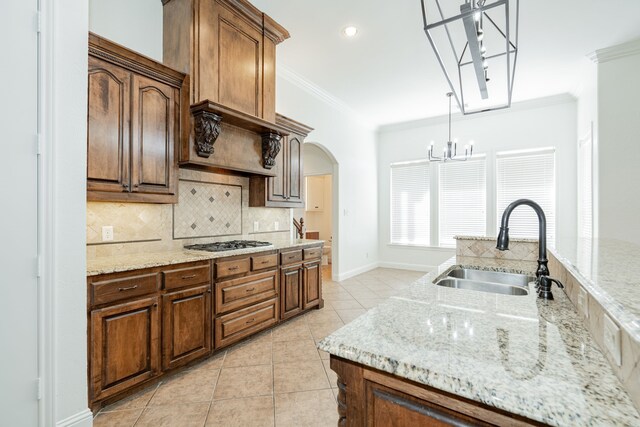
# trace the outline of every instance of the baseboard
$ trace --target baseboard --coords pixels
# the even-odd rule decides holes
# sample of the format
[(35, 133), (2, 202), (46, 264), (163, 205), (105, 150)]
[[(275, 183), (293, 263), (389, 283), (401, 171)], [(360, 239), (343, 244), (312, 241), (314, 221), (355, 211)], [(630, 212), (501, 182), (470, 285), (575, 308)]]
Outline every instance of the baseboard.
[(337, 281), (342, 281), (363, 273), (370, 271), (374, 269), (378, 268), (379, 264), (377, 261), (373, 263), (369, 264), (337, 275)]
[(380, 262), (377, 266), (381, 268), (398, 269), (405, 270), (422, 271), (426, 272), (434, 270), (436, 266), (425, 265), (421, 264), (396, 263), (393, 262)]
[(93, 423), (93, 414), (88, 408), (80, 412), (57, 422), (55, 427), (91, 427)]

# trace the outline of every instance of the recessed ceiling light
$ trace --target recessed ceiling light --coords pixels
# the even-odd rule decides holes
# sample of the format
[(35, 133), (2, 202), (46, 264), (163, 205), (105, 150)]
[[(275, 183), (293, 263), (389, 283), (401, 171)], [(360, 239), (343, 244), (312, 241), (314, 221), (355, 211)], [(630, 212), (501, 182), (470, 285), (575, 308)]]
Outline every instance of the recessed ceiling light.
[(358, 33), (358, 29), (356, 27), (352, 26), (348, 26), (343, 29), (343, 34), (348, 37), (353, 37)]

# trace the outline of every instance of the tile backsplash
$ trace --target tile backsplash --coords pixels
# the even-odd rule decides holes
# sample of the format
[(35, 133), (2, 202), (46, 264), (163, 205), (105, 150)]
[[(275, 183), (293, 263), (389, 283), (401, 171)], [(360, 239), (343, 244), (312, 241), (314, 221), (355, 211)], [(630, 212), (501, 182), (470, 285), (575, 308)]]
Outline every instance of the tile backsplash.
[[(87, 202), (87, 255), (89, 259), (109, 255), (177, 250), (188, 244), (237, 239), (269, 240), (291, 235), (291, 209), (281, 208), (254, 208), (248, 206), (249, 194), (249, 179), (245, 177), (226, 175), (184, 169), (180, 169), (179, 202), (175, 205), (135, 203)], [(114, 241), (102, 242), (102, 226), (113, 226)], [(259, 230), (254, 232), (254, 222), (258, 223)]]

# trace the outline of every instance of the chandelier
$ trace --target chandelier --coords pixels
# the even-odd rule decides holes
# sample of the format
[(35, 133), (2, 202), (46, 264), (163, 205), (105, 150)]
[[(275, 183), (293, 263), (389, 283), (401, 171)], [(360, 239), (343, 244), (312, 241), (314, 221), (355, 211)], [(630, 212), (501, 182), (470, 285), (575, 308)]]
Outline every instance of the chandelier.
[[(511, 103), (517, 56), (519, 0), (466, 0), (458, 6), (450, 1), (438, 0), (421, 0), (424, 30), (461, 112), (465, 115), (486, 111), (509, 108)], [(435, 19), (429, 22), (428, 18)]]
[(454, 94), (450, 92), (446, 94), (449, 99), (448, 131), (449, 133), (447, 144), (444, 148), (442, 157), (433, 156), (434, 143), (432, 140), (428, 151), (428, 157), (430, 162), (462, 161), (465, 161), (473, 155), (473, 148), (474, 142), (470, 141), (468, 145), (465, 146), (464, 156), (457, 156), (457, 138), (452, 141), (451, 134), (451, 98)]

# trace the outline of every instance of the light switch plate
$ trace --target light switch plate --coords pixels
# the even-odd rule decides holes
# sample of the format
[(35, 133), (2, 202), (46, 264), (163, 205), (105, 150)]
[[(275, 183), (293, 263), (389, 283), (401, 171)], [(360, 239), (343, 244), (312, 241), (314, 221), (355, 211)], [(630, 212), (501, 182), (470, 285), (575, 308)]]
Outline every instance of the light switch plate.
[(579, 312), (583, 314), (584, 318), (589, 318), (589, 314), (588, 297), (586, 290), (582, 287), (579, 288), (578, 300), (578, 304)]
[(603, 315), (604, 346), (607, 350), (618, 366), (621, 366), (621, 337), (620, 330), (616, 323), (612, 321), (608, 315), (604, 314)]
[(113, 226), (103, 226), (102, 229), (102, 241), (112, 241), (114, 237)]
[(280, 222), (276, 221), (274, 223), (274, 230), (278, 231), (279, 229), (279, 223)]
[(253, 230), (254, 232), (258, 232), (259, 230), (259, 221), (254, 221), (253, 226)]

